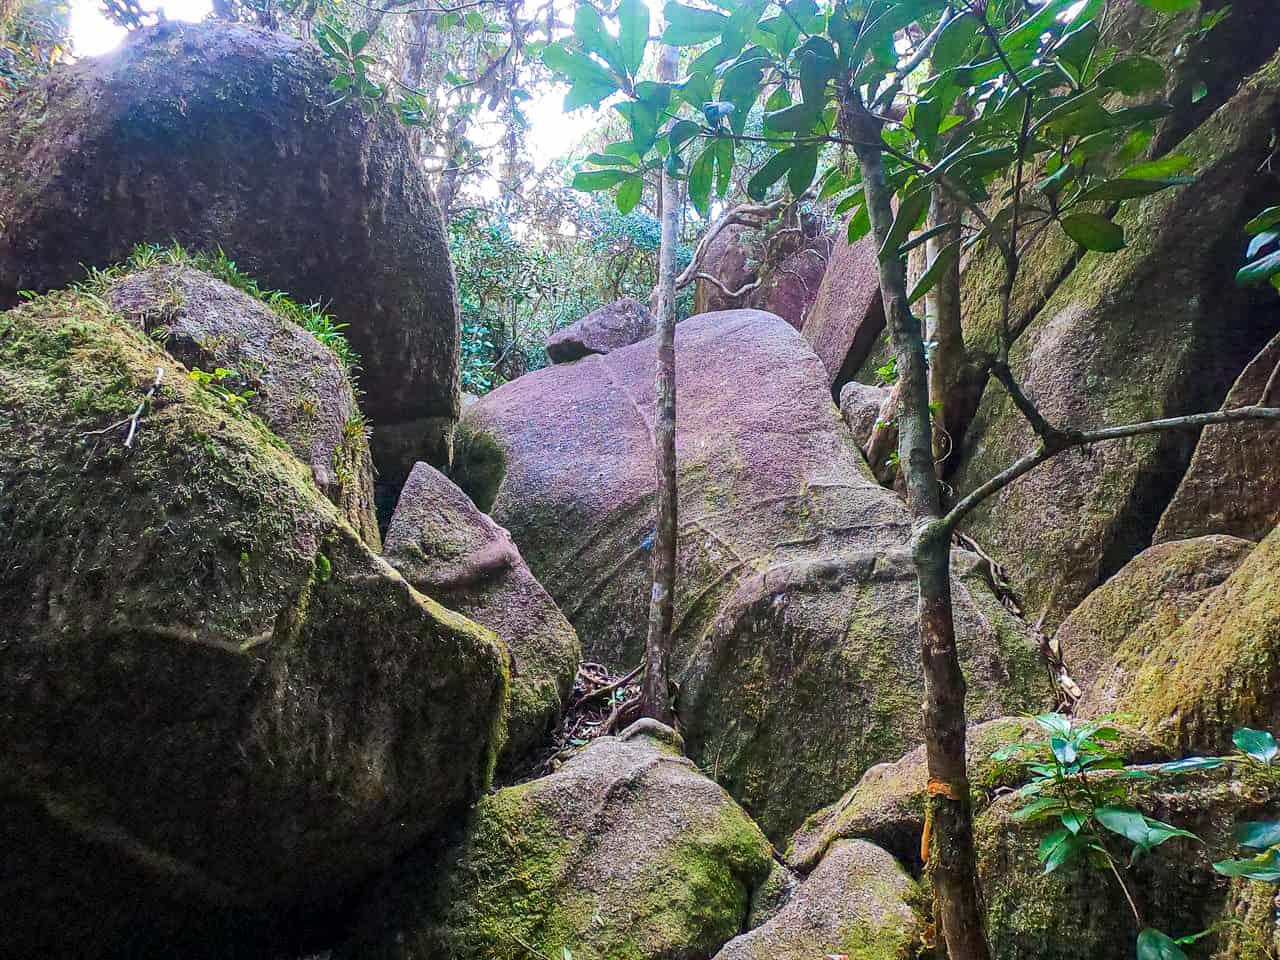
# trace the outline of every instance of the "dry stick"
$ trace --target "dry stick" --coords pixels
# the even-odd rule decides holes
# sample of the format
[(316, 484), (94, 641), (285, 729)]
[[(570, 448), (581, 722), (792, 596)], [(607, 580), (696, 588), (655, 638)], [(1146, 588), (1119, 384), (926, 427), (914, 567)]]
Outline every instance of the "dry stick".
[(578, 700), (575, 706), (580, 706), (596, 698), (610, 693), (619, 688), (624, 687), (643, 671), (645, 665), (642, 663), (620, 679), (584, 695)]

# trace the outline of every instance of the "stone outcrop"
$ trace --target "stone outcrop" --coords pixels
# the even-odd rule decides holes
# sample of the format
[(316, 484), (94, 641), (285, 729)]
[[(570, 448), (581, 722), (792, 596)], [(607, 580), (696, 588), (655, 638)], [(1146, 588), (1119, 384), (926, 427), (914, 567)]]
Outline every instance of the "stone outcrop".
[[(166, 953), (144, 933), (162, 926), (199, 942), (198, 930), (211, 919), (332, 903), (468, 808), (487, 785), (501, 735), (506, 686), (505, 652), (492, 633), (421, 595), (366, 545), (315, 486), (310, 470), (260, 420), (196, 381), (152, 339), (88, 294), (58, 292), (0, 315), (0, 712), (6, 719), (0, 774), (6, 817), (22, 824), (30, 858), (72, 856), (57, 869), (4, 874), (4, 954), (24, 957), (51, 938), (63, 944), (48, 955), (119, 955), (118, 933), (149, 943), (147, 956)], [(181, 904), (192, 908), (184, 917), (164, 914)], [(154, 386), (136, 421), (130, 416)]]
[[(1280, 424), (1271, 422), (1213, 425), (1203, 430), (1190, 465), (1173, 498), (1161, 518), (1155, 534), (1155, 542), (1184, 539), (1210, 534), (1224, 534), (1259, 541), (1280, 523)], [(1225, 410), (1259, 403), (1280, 361), (1280, 339), (1279, 335), (1245, 368), (1226, 397)], [(1267, 401), (1271, 405), (1280, 404), (1280, 385)]]
[(715, 955), (715, 960), (806, 960), (839, 954), (851, 960), (870, 960), (909, 956), (921, 946), (925, 924), (917, 911), (924, 898), (916, 884), (892, 856), (869, 842), (857, 840), (836, 842), (787, 903), (771, 920), (730, 942)]
[(404, 487), (388, 529), (384, 556), (415, 589), (493, 631), (506, 645), (511, 657), (510, 709), (503, 767), (513, 766), (546, 739), (559, 716), (576, 674), (580, 651), (575, 631), (529, 570), (507, 532), (480, 511), (458, 487), (428, 464), (416, 464)]
[(365, 423), (349, 373), (335, 354), (300, 327), (274, 313), (257, 300), (202, 272), (184, 266), (154, 267), (126, 277), (114, 284), (106, 297), (109, 305), (153, 337), (161, 339), (167, 351), (187, 366), (210, 374), (220, 368), (235, 371), (223, 388), (248, 394), (247, 406), (310, 468), (314, 481), (367, 543), (378, 550), (380, 536), (374, 509), (372, 466)]
[(880, 416), (881, 410), (891, 394), (891, 389), (869, 385), (850, 380), (840, 391), (839, 402), (841, 413), (858, 447), (864, 451)]
[(804, 337), (821, 360), (834, 396), (839, 396), (843, 386), (853, 379), (868, 357), (876, 348), (885, 328), (885, 322), (879, 287), (877, 248), (873, 238), (867, 236), (850, 245), (845, 236), (839, 236), (830, 255), (830, 263), (802, 330)]
[(651, 721), (641, 721), (618, 736), (597, 739), (550, 776), (497, 791), (480, 800), (464, 838), (432, 866), (407, 862), (372, 893), (354, 939), (335, 955), (340, 959), (439, 957), (462, 960), (521, 960), (531, 955), (559, 958), (567, 947), (575, 960), (605, 960), (623, 956), (646, 960), (703, 960), (740, 931), (752, 893), (771, 871), (771, 850), (764, 836), (727, 794), (681, 755), (675, 734)]
[(647, 308), (634, 298), (626, 297), (600, 307), (583, 318), (556, 331), (547, 341), (546, 350), (553, 363), (568, 363), (590, 354), (607, 354), (612, 350), (638, 342), (653, 335), (655, 330), (655, 320)]
[[(1280, 60), (1273, 60), (1242, 87), (1234, 98), (1179, 145), (1199, 175), (1195, 184), (1127, 203), (1116, 218), (1127, 233), (1127, 248), (1115, 254), (1087, 253), (1056, 288), (1013, 347), (1011, 364), (1022, 386), (1051, 423), (1079, 429), (1158, 418), (1217, 408), (1240, 370), (1276, 332), (1280, 322), (1271, 293), (1241, 290), (1234, 281), (1244, 223), (1263, 205), (1269, 186), (1256, 172), (1271, 151), (1270, 138), (1280, 106)], [(1194, 438), (1183, 432), (1168, 432), (1067, 451), (986, 501), (966, 524), (969, 532), (1004, 565), (1031, 621), (1041, 620), (1051, 632), (1088, 593), (1149, 544), (1159, 518), (1191, 458)], [(986, 391), (965, 441), (966, 452), (953, 482), (959, 494), (967, 493), (1032, 448), (1034, 436), (1005, 392), (993, 384)]]
[[(692, 756), (730, 789), (772, 837), (786, 836), (811, 811), (830, 803), (871, 764), (901, 754), (919, 742), (921, 681), (915, 616), (916, 588), (909, 553), (910, 517), (898, 497), (874, 483), (831, 401), (824, 370), (801, 336), (779, 318), (757, 311), (733, 311), (692, 317), (678, 325), (677, 444), (681, 514), (674, 664), (681, 686), (678, 709)], [(468, 410), (462, 426), (470, 445), (485, 452), (484, 488), (495, 492), (492, 516), (510, 531), (530, 567), (577, 629), (586, 656), (626, 671), (640, 662), (651, 582), (649, 543), (653, 512), (653, 340), (609, 353), (533, 372), (489, 394)], [(969, 683), (969, 714), (979, 721), (1039, 706), (1047, 699), (1042, 665), (1028, 630), (995, 599), (978, 558), (958, 550), (954, 566), (961, 654)]]
[(83, 266), (103, 266), (124, 260), (135, 243), (177, 241), (189, 248), (212, 252), (219, 248), (267, 287), (285, 290), (301, 301), (323, 302), (341, 322), (361, 359), (366, 411), (375, 428), (373, 453), (383, 479), (399, 482), (418, 458), (446, 466), (450, 434), (458, 415), (459, 322), (451, 267), (439, 211), (404, 132), (394, 118), (375, 112), (366, 117), (356, 103), (332, 108), (331, 75), (321, 51), (286, 35), (223, 22), (196, 24), (169, 22), (139, 31), (116, 52), (61, 68), (22, 92), (0, 115), (0, 283), (0, 307), (13, 305), (18, 291), (57, 289), (83, 277)]

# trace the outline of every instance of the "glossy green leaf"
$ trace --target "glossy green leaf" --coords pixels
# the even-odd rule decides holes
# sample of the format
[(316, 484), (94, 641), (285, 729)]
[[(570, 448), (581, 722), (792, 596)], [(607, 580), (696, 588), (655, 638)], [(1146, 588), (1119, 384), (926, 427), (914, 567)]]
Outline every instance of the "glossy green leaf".
[(1160, 931), (1150, 928), (1145, 928), (1138, 936), (1136, 943), (1136, 960), (1187, 960), (1186, 954), (1176, 942)]
[(1191, 757), (1185, 759), (1161, 765), (1160, 770), (1164, 773), (1181, 773), (1212, 769), (1222, 766), (1225, 761), (1218, 757)]
[(812, 103), (800, 103), (773, 113), (766, 113), (764, 120), (765, 130), (775, 132), (805, 134), (813, 130), (821, 116), (821, 110)]
[(699, 124), (687, 119), (680, 119), (673, 124), (668, 133), (667, 137), (673, 149), (677, 149), (685, 143), (699, 135), (702, 129)]
[(871, 230), (871, 226), (868, 208), (864, 201), (850, 219), (846, 234), (848, 243), (853, 244), (867, 236)]
[(677, 2), (668, 2), (664, 8), (664, 15), (667, 25), (662, 36), (662, 42), (675, 46), (690, 46), (708, 42), (719, 37), (724, 30), (730, 19), (723, 14), (715, 11), (686, 6)]
[(1234, 830), (1234, 835), (1237, 841), (1243, 846), (1255, 849), (1266, 849), (1273, 846), (1280, 845), (1280, 821), (1250, 821), (1237, 824)]
[(1103, 182), (1083, 192), (1079, 198), (1079, 202), (1085, 203), (1097, 201), (1119, 201), (1147, 196), (1175, 186), (1184, 186), (1195, 182), (1195, 178), (1185, 177), (1169, 177), (1157, 179), (1138, 179), (1123, 177)]
[(609, 189), (630, 178), (632, 174), (621, 170), (612, 169), (584, 171), (575, 174), (571, 185), (575, 189), (589, 192)]
[(1247, 223), (1245, 227), (1246, 232), (1250, 234), (1257, 234), (1280, 224), (1280, 206), (1274, 206), (1266, 209)]
[(1252, 238), (1246, 252), (1246, 257), (1251, 259), (1268, 246), (1280, 239), (1280, 231), (1276, 230), (1272, 230), (1258, 234)]
[(1273, 848), (1254, 858), (1222, 861), (1213, 864), (1213, 869), (1221, 875), (1244, 877), (1266, 882), (1280, 882), (1280, 863), (1277, 859), (1277, 851)]
[(764, 165), (749, 179), (747, 186), (747, 192), (749, 197), (758, 202), (764, 199), (770, 187), (785, 176), (789, 171), (794, 158), (792, 150), (788, 149), (776, 153), (766, 161)]
[[(1234, 743), (1238, 748), (1251, 757), (1265, 764), (1270, 764), (1280, 750), (1275, 739), (1270, 732), (1246, 728), (1242, 728), (1235, 731), (1232, 738)], [(1280, 253), (1266, 259), (1275, 259), (1280, 266)]]
[[(956, 240), (942, 248), (911, 291), (909, 297), (909, 302), (914, 303), (926, 295), (958, 260), (962, 241)], [(1059, 801), (1052, 800), (1049, 802), (1061, 805)]]
[(900, 201), (894, 221), (882, 245), (878, 255), (882, 262), (890, 260), (901, 255), (900, 248), (928, 210), (930, 198), (930, 190), (926, 187), (917, 187), (914, 191), (908, 194)]
[(1140, 179), (1157, 179), (1182, 174), (1192, 166), (1194, 162), (1189, 156), (1178, 154), (1171, 154), (1156, 160), (1148, 161), (1134, 164), (1126, 168), (1120, 175), (1125, 178)]
[(791, 148), (787, 151), (794, 154), (787, 176), (789, 189), (795, 197), (800, 197), (810, 186), (816, 173), (819, 151), (817, 145)]
[(1145, 92), (1163, 89), (1166, 78), (1164, 67), (1155, 59), (1145, 56), (1134, 56), (1117, 61), (1101, 72), (1096, 79), (1098, 85), (1105, 88), (1116, 89), (1126, 94), (1135, 95)]
[(616, 194), (616, 203), (618, 211), (624, 216), (632, 211), (639, 203), (643, 194), (643, 180), (639, 175), (635, 175), (622, 182)]
[(593, 5), (583, 3), (576, 7), (574, 21), (574, 34), (584, 49), (601, 57), (618, 75), (627, 73), (626, 62), (618, 41), (607, 30), (600, 14)]
[(1063, 230), (1081, 246), (1088, 250), (1107, 252), (1114, 252), (1124, 248), (1125, 240), (1123, 228), (1100, 215), (1092, 213), (1076, 213), (1062, 219)]
[(619, 31), (618, 41), (624, 64), (628, 72), (634, 76), (642, 65), (648, 39), (650, 18), (648, 6), (643, 0), (620, 0), (618, 9)]
[(728, 137), (715, 141), (716, 183), (716, 192), (718, 197), (724, 198), (729, 188), (731, 175), (735, 160), (735, 142)]
[(542, 57), (544, 64), (555, 73), (569, 79), (573, 86), (565, 98), (564, 109), (568, 112), (585, 105), (596, 105), (618, 90), (617, 82), (605, 67), (583, 54), (568, 51), (558, 44), (550, 44), (543, 50)]
[(715, 142), (706, 147), (694, 162), (690, 170), (688, 182), (690, 199), (699, 213), (705, 217), (709, 210), (709, 202), (713, 179), (715, 159)]

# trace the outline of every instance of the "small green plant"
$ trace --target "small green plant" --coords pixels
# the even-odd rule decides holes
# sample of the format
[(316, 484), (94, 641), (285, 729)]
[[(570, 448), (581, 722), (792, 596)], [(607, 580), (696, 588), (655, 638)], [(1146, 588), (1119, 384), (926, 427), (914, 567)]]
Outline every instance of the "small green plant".
[(1268, 282), (1280, 291), (1280, 206), (1273, 206), (1264, 210), (1246, 225), (1246, 231), (1252, 238), (1246, 252), (1246, 265), (1237, 272), (1237, 282), (1243, 286), (1255, 285)]
[[(1234, 832), (1235, 838), (1242, 847), (1260, 852), (1249, 858), (1220, 861), (1214, 864), (1215, 871), (1226, 876), (1247, 878), (1263, 882), (1280, 883), (1280, 821), (1253, 821), (1237, 824)], [(1234, 733), (1233, 742), (1243, 752), (1235, 760), (1271, 769), (1280, 751), (1274, 737), (1269, 732), (1243, 728)]]
[(249, 402), (255, 392), (244, 387), (241, 374), (234, 369), (218, 368), (211, 372), (195, 367), (190, 370), (188, 376), (195, 382), (213, 394), (217, 399), (230, 408), (235, 415), (241, 416), (247, 411)]

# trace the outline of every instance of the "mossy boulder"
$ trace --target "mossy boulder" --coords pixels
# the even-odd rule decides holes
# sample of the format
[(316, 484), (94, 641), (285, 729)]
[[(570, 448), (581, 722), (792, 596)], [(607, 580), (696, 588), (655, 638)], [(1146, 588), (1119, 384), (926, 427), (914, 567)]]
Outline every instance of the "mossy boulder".
[[(1155, 542), (1184, 539), (1210, 534), (1226, 534), (1258, 542), (1280, 523), (1280, 423), (1258, 421), (1249, 423), (1211, 425), (1203, 430), (1189, 467), (1156, 530)], [(1262, 396), (1280, 361), (1280, 336), (1276, 337), (1250, 362), (1230, 390), (1224, 403), (1225, 410), (1259, 403), (1280, 404), (1280, 389), (1270, 399)]]
[(532, 574), (506, 531), (478, 509), (458, 487), (428, 464), (417, 463), (403, 489), (387, 533), (384, 556), (417, 590), (495, 632), (511, 654), (511, 674), (508, 740), (503, 752), (504, 769), (519, 764), (531, 750), (547, 740), (572, 686), (581, 654), (576, 632)]
[(1280, 527), (1253, 549), (1234, 572), (1174, 629), (1135, 632), (1121, 645), (1082, 706), (1092, 714), (1121, 710), (1147, 729), (1183, 749), (1229, 751), (1232, 732), (1241, 726), (1280, 729), (1280, 531)]
[(922, 945), (925, 924), (919, 912), (924, 897), (914, 881), (892, 856), (871, 843), (859, 840), (843, 840), (835, 843), (782, 909), (766, 923), (731, 941), (715, 955), (715, 960), (809, 960), (839, 954), (851, 960), (912, 960)]
[(676, 738), (658, 725), (641, 723), (617, 736), (597, 739), (550, 776), (497, 791), (479, 801), (464, 839), (438, 862), (408, 860), (371, 894), (356, 936), (335, 957), (365, 960), (523, 960), (532, 955), (559, 958), (567, 947), (576, 960), (704, 960), (744, 928), (752, 893), (770, 873), (772, 851), (764, 836), (727, 794), (681, 755)]
[[(873, 763), (898, 757), (919, 743), (922, 682), (916, 623), (916, 585), (907, 549), (912, 521), (902, 501), (873, 480), (832, 402), (822, 365), (796, 330), (775, 316), (757, 311), (731, 311), (694, 316), (678, 325), (677, 444), (680, 528), (673, 665), (680, 684), (678, 711), (691, 756), (736, 797), (775, 840), (787, 836), (809, 812), (832, 802)], [(501, 477), (488, 476), (495, 520), (508, 529), (533, 571), (577, 629), (586, 656), (626, 672), (641, 661), (651, 584), (650, 541), (654, 512), (652, 415), (654, 344), (650, 341), (528, 374), (487, 395), (464, 414), (463, 429), (500, 449)], [(1051, 694), (1030, 632), (996, 598), (976, 557), (957, 550), (955, 588), (961, 652), (969, 685), (969, 715), (980, 720), (1044, 706)]]
[(447, 466), (450, 433), (458, 415), (459, 322), (452, 270), (438, 207), (404, 130), (389, 110), (362, 111), (356, 103), (333, 107), (332, 73), (321, 51), (299, 39), (238, 24), (169, 22), (137, 31), (116, 52), (56, 69), (18, 95), (0, 115), (0, 308), (14, 305), (19, 290), (51, 291), (83, 277), (83, 268), (121, 262), (136, 243), (178, 241), (187, 247), (211, 252), (219, 248), (266, 286), (330, 306), (361, 358), (367, 413), (375, 427), (374, 452), (383, 479), (399, 482), (418, 458)]
[[(1160, 644), (1193, 614), (1202, 602), (1238, 568), (1255, 545), (1249, 541), (1227, 536), (1209, 536), (1157, 545), (1146, 549), (1092, 593), (1070, 615), (1054, 637), (1068, 673), (1085, 694), (1081, 702), (1082, 716), (1118, 709), (1117, 692), (1128, 683), (1151, 649)], [(1125, 652), (1123, 660), (1114, 660), (1120, 650)]]
[[(1148, 924), (1175, 938), (1215, 930), (1197, 943), (1195, 956), (1226, 960), (1261, 960), (1266, 954), (1243, 946), (1250, 941), (1272, 943), (1275, 931), (1274, 886), (1261, 884), (1261, 905), (1243, 881), (1232, 882), (1212, 870), (1211, 863), (1242, 854), (1231, 834), (1239, 821), (1276, 819), (1280, 812), (1274, 777), (1249, 774), (1238, 776), (1223, 768), (1195, 775), (1159, 775), (1152, 781), (1132, 781), (1127, 799), (1144, 814), (1198, 834), (1203, 843), (1184, 838), (1169, 839), (1125, 871), (1127, 882)], [(1027, 824), (1012, 817), (1022, 802), (1015, 794), (1003, 797), (976, 818), (975, 835), (981, 880), (987, 905), (986, 926), (994, 960), (1132, 960), (1139, 928), (1111, 872), (1072, 862), (1047, 875), (1038, 855), (1039, 842), (1056, 823)], [(1238, 919), (1248, 925), (1243, 928), (1217, 924), (1226, 919)]]
[(546, 344), (547, 354), (554, 364), (570, 362), (592, 353), (603, 353), (638, 342), (654, 335), (655, 319), (646, 307), (634, 298), (624, 297), (595, 310), (579, 320), (554, 332)]
[[(25, 842), (47, 849), (94, 848), (77, 868), (99, 872), (62, 881), (57, 873), (6, 874), (4, 896), (42, 937), (76, 937), (100, 914), (81, 894), (89, 887), (147, 928), (162, 904), (184, 898), (230, 914), (332, 903), (464, 810), (488, 784), (502, 730), (507, 655), (494, 634), (421, 595), (364, 543), (315, 485), (311, 472), (263, 422), (195, 381), (157, 343), (94, 296), (53, 293), (0, 315), (0, 705), (6, 740), (0, 780), (52, 835), (32, 833)], [(114, 900), (116, 876), (147, 880), (164, 895), (123, 903)], [(130, 416), (157, 381), (164, 374), (133, 427)], [(114, 945), (102, 938), (84, 955), (111, 953)]]
[(213, 374), (220, 367), (234, 372), (217, 386), (247, 398), (247, 405), (308, 466), (318, 487), (338, 507), (344, 518), (375, 551), (381, 543), (373, 501), (373, 472), (366, 427), (351, 377), (335, 353), (304, 329), (226, 283), (190, 267), (162, 266), (141, 270), (114, 283), (106, 294), (108, 305), (164, 344), (166, 351), (189, 367)]
[[(1271, 138), (1280, 110), (1280, 59), (1274, 59), (1247, 82), (1235, 96), (1179, 145), (1199, 176), (1194, 184), (1127, 203), (1115, 219), (1126, 231), (1127, 247), (1116, 254), (1087, 253), (1058, 287), (1014, 346), (1011, 364), (1020, 383), (1051, 423), (1080, 429), (1180, 415), (1218, 407), (1235, 377), (1280, 327), (1273, 295), (1243, 290), (1234, 283), (1244, 222), (1279, 197), (1274, 180), (1257, 172), (1272, 151)], [(1085, 596), (1149, 544), (1158, 520), (1191, 458), (1195, 437), (1182, 430), (1069, 450), (984, 502), (967, 522), (967, 530), (1003, 564), (1030, 620), (1042, 619), (1051, 632)], [(1034, 447), (1034, 435), (1005, 392), (993, 384), (985, 393), (966, 440), (966, 453), (953, 482), (959, 495), (972, 490)]]

